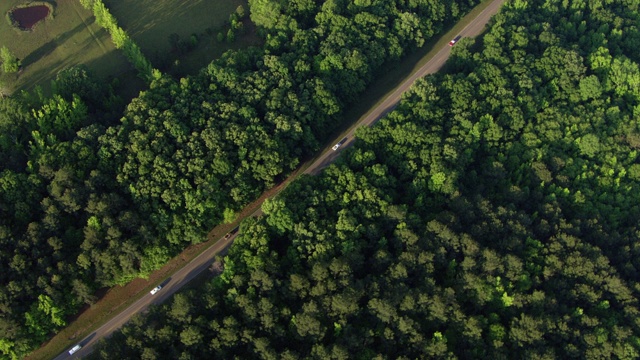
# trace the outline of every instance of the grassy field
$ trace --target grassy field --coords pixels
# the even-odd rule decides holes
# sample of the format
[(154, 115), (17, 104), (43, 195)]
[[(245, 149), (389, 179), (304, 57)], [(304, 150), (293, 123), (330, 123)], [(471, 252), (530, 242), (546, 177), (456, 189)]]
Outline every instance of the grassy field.
[[(249, 12), (247, 0), (104, 0), (105, 4), (121, 26), (137, 44), (154, 65), (161, 68), (158, 58), (169, 55), (172, 60), (170, 66), (177, 67), (178, 73), (183, 75), (192, 74), (202, 68), (229, 48), (245, 47), (258, 42), (253, 33), (251, 25), (245, 21), (245, 35), (236, 37), (235, 43), (221, 43), (216, 40), (216, 35), (240, 5), (244, 7), (247, 18)], [(196, 34), (198, 38), (198, 44), (195, 49), (179, 57), (179, 65), (175, 65), (176, 54), (170, 54), (172, 47), (169, 37), (173, 34), (177, 34), (181, 40), (188, 40), (192, 34)]]
[(68, 0), (55, 2), (53, 18), (39, 22), (32, 31), (27, 32), (14, 29), (5, 18), (5, 14), (17, 4), (22, 4), (25, 0), (1, 0), (0, 9), (3, 18), (0, 22), (0, 46), (4, 45), (8, 47), (12, 53), (22, 60), (23, 68), (19, 73), (0, 75), (0, 81), (6, 93), (12, 93), (19, 90), (30, 90), (36, 85), (41, 85), (46, 89), (50, 81), (59, 71), (74, 65), (85, 64), (99, 77), (114, 76), (131, 70), (131, 67), (121, 52), (115, 49), (108, 34), (101, 27), (94, 23), (92, 14), (81, 6), (77, 0)]

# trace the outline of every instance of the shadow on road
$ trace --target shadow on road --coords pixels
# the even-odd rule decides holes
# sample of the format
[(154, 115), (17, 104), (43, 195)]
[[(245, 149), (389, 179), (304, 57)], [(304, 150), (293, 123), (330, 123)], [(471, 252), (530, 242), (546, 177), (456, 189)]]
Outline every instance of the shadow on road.
[(94, 333), (93, 333), (84, 339), (80, 342), (79, 341), (79, 345), (83, 346), (83, 347), (87, 345), (97, 334), (95, 331)]
[[(216, 276), (220, 274), (220, 271), (211, 271), (207, 272), (206, 269), (214, 270), (217, 268), (221, 270), (220, 266), (214, 266), (214, 264), (218, 259), (226, 254), (232, 245), (237, 233), (234, 233), (232, 238), (230, 242), (223, 248), (218, 251), (216, 255), (209, 259), (205, 262), (187, 273), (182, 280), (181, 280), (175, 285), (182, 289), (179, 291), (185, 290), (181, 287), (186, 286), (197, 286), (196, 284), (200, 282), (202, 278), (203, 279), (210, 278), (212, 275)], [(191, 281), (195, 279), (199, 280)]]

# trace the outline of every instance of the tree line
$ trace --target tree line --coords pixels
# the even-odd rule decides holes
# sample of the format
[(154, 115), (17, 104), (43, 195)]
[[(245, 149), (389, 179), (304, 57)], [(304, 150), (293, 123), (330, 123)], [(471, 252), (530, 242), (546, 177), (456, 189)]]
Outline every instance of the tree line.
[[(148, 275), (189, 244), (203, 241), (208, 230), (225, 219), (233, 219), (235, 212), (292, 171), (304, 157), (314, 153), (341, 119), (340, 114), (386, 65), (420, 45), (470, 8), (474, 2), (395, 2), (379, 3), (301, 3), (251, 2), (250, 14), (265, 39), (265, 46), (227, 53), (192, 77), (175, 80), (166, 75), (152, 77), (149, 88), (124, 107), (113, 85), (94, 79), (86, 69), (74, 68), (61, 73), (54, 83), (55, 94), (48, 98), (38, 91), (0, 99), (0, 148), (4, 160), (0, 172), (0, 245), (0, 265), (0, 352), (7, 358), (21, 357), (54, 333), (83, 305), (94, 303), (96, 289), (115, 285)], [(122, 33), (99, 1), (82, 1), (93, 6), (94, 14), (113, 35)], [(269, 23), (264, 14), (267, 8), (276, 9), (278, 22)]]
[(122, 50), (124, 54), (138, 72), (140, 77), (148, 83), (162, 75), (158, 70), (153, 68), (153, 66), (144, 55), (138, 46), (118, 24), (116, 19), (105, 5), (102, 0), (79, 0), (82, 6), (88, 10), (92, 11), (97, 23), (108, 31), (116, 48)]
[(90, 359), (126, 358), (345, 359), (483, 358), (500, 359), (610, 358), (633, 359), (640, 357), (639, 214), (640, 174), (638, 165), (640, 98), (639, 5), (627, 1), (575, 2), (533, 0), (508, 2), (480, 40), (461, 39), (444, 71), (418, 81), (394, 111), (372, 128), (359, 128), (354, 146), (344, 151), (341, 159), (317, 177), (305, 176), (263, 205), (264, 217), (246, 220), (225, 260), (223, 273), (136, 318), (95, 350)]

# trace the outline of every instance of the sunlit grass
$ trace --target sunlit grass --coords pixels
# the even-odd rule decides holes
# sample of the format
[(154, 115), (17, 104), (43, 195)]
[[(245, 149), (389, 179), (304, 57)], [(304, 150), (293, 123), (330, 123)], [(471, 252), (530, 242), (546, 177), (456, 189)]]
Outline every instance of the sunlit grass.
[[(94, 23), (92, 14), (83, 8), (77, 0), (71, 1), (58, 1), (54, 7), (53, 17), (45, 19), (37, 24), (32, 31), (20, 31), (12, 27), (8, 21), (0, 21), (0, 46), (5, 45), (22, 61), (22, 70), (17, 73), (0, 75), (0, 82), (5, 90), (9, 93), (21, 90), (30, 90), (36, 85), (42, 85), (46, 87), (59, 71), (74, 65), (85, 64), (97, 75), (102, 77), (113, 76), (130, 70), (130, 67), (122, 54), (115, 49), (107, 33)], [(4, 16), (12, 7), (25, 2), (20, 0), (5, 0), (0, 2), (0, 10)]]

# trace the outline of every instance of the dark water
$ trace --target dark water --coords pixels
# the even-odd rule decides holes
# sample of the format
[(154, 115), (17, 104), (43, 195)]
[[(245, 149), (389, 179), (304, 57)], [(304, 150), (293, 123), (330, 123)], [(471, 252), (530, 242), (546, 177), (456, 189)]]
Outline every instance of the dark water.
[(49, 7), (42, 5), (37, 5), (39, 6), (34, 6), (22, 8), (18, 8), (13, 10), (11, 15), (13, 20), (17, 22), (19, 27), (26, 30), (30, 29), (38, 22), (42, 20), (48, 16), (49, 12)]

